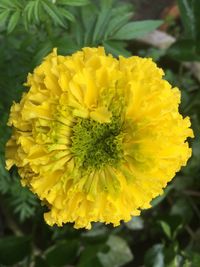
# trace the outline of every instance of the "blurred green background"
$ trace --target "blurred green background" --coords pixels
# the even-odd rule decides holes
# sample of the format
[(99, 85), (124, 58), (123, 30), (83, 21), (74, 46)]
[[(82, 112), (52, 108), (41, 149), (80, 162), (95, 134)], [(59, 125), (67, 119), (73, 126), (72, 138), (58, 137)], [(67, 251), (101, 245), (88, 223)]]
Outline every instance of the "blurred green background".
[[(104, 0), (0, 0), (0, 266), (22, 266), (49, 267), (53, 266), (82, 267), (200, 267), (200, 182), (199, 178), (200, 168), (200, 22), (200, 0), (134, 0), (130, 1)], [(10, 107), (13, 101), (18, 101), (24, 89), (23, 85), (27, 75), (54, 47), (58, 47), (58, 53), (65, 55), (70, 54), (86, 46), (97, 46), (102, 44), (107, 52), (117, 56), (122, 55), (126, 57), (132, 55), (151, 57), (165, 70), (165, 77), (171, 84), (180, 88), (182, 92), (182, 102), (180, 110), (184, 116), (189, 115), (192, 122), (192, 127), (195, 133), (195, 138), (191, 143), (193, 154), (186, 167), (181, 170), (165, 190), (165, 194), (152, 201), (152, 209), (143, 211), (141, 217), (135, 217), (128, 223), (123, 223), (117, 228), (96, 223), (90, 231), (74, 229), (72, 225), (68, 224), (61, 228), (57, 227), (50, 227), (43, 222), (43, 208), (37, 199), (28, 189), (21, 187), (16, 169), (6, 172), (4, 154), (5, 144), (10, 135), (10, 130), (6, 125)]]

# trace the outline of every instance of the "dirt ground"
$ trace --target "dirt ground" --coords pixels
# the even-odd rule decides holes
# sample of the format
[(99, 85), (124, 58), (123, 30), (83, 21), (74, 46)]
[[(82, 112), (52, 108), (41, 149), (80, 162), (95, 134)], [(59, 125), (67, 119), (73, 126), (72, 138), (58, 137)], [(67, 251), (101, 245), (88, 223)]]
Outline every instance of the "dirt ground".
[(157, 19), (161, 18), (162, 14), (166, 8), (167, 8), (173, 5), (176, 1), (174, 0), (132, 0), (128, 1), (131, 2), (134, 4), (135, 8), (135, 14), (134, 19), (138, 20), (151, 19)]

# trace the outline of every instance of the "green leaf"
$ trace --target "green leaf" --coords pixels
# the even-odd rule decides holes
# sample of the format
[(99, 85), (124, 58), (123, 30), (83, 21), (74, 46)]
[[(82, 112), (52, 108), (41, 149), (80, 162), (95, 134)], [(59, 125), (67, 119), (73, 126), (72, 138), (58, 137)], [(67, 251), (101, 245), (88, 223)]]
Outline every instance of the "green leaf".
[(4, 24), (8, 18), (10, 14), (10, 11), (8, 10), (6, 10), (1, 13), (0, 14), (0, 24)]
[(101, 0), (99, 4), (99, 5), (102, 11), (103, 10), (109, 9), (113, 6), (113, 2), (114, 4), (115, 0)]
[(77, 20), (78, 20), (79, 15), (80, 17), (80, 21), (82, 21), (84, 27), (87, 32), (87, 29), (92, 25), (90, 24), (94, 24), (96, 20), (96, 18), (98, 14), (98, 12), (100, 12), (95, 5), (91, 4), (92, 5), (82, 7), (80, 10), (80, 13), (78, 13)]
[(38, 0), (31, 0), (33, 1), (28, 1), (28, 2), (25, 7), (24, 10), (25, 21), (27, 25), (26, 26), (27, 29), (28, 23), (30, 24), (31, 22), (35, 23), (39, 23), (40, 21), (40, 12), (42, 5), (41, 6), (42, 1)]
[(168, 238), (172, 240), (172, 239), (175, 240), (180, 230), (182, 229), (183, 225), (182, 218), (180, 216), (176, 215), (169, 215), (167, 216), (162, 216), (161, 220), (159, 222), (164, 232)]
[(133, 259), (133, 256), (131, 251), (128, 245), (125, 240), (117, 236), (113, 236), (111, 235), (106, 243), (109, 247), (110, 248), (108, 252), (106, 253), (102, 252), (98, 252), (98, 257), (103, 267), (118, 267), (123, 266), (129, 262)]
[(20, 204), (14, 209), (14, 213), (18, 213), (19, 214), (19, 218), (20, 222), (24, 222), (27, 219), (33, 216), (35, 209), (31, 207), (25, 202), (24, 202)]
[(200, 61), (200, 54), (197, 54), (197, 50), (196, 43), (191, 39), (185, 39), (183, 40), (179, 40), (170, 47), (167, 52), (168, 55), (176, 60), (185, 61)]
[(93, 44), (96, 44), (96, 41), (98, 44), (98, 41), (102, 39), (103, 34), (105, 31), (106, 27), (111, 15), (111, 10), (109, 9), (102, 9), (98, 15), (96, 23), (93, 34), (93, 36), (92, 40)]
[(186, 37), (189, 38), (195, 39), (200, 38), (200, 31), (199, 27), (200, 23), (200, 15), (199, 17), (200, 4), (199, 0), (178, 0), (178, 3), (181, 14), (182, 21), (186, 32)]
[(52, 51), (53, 47), (54, 47), (52, 42), (50, 40), (44, 43), (41, 43), (37, 49), (37, 50), (32, 60), (33, 67), (34, 66), (35, 66), (41, 63), (41, 62), (46, 55)]
[[(95, 26), (95, 21), (96, 23), (98, 11), (96, 6), (92, 5), (88, 5), (90, 6), (83, 7), (81, 8), (80, 13), (80, 22), (78, 23), (82, 23), (82, 27), (84, 28), (84, 33), (83, 37), (84, 41), (84, 46), (90, 46), (92, 43), (92, 39)], [(79, 20), (78, 18), (77, 20)]]
[(23, 11), (23, 23), (26, 31), (28, 32), (29, 30), (30, 23), (31, 23), (33, 19), (33, 15), (35, 11), (35, 5), (36, 5), (35, 1), (29, 1), (26, 5)]
[(0, 239), (0, 263), (6, 265), (13, 265), (24, 259), (25, 257), (29, 255), (30, 251), (30, 238), (28, 237), (23, 237), (9, 236)]
[(26, 5), (24, 9), (24, 17), (25, 15), (27, 19), (27, 23), (28, 22), (30, 23), (32, 19), (32, 15), (35, 7), (35, 1), (29, 1)]
[(59, 11), (62, 15), (63, 16), (69, 20), (70, 21), (74, 22), (75, 20), (75, 19), (74, 15), (70, 12), (62, 8), (59, 8)]
[(10, 6), (11, 6), (12, 10), (14, 8), (20, 9), (24, 6), (23, 5), (22, 1), (18, 0), (11, 0), (13, 1), (8, 1)]
[(74, 38), (76, 42), (76, 46), (78, 46), (80, 50), (83, 46), (84, 40), (84, 29), (82, 24), (80, 23), (82, 22), (77, 21), (76, 23), (72, 23), (71, 26), (71, 30), (74, 34)]
[[(140, 49), (138, 55), (144, 57), (149, 57), (153, 59), (153, 61), (158, 62), (162, 57), (166, 55), (166, 49), (161, 49), (153, 47), (149, 47), (149, 48)], [(166, 70), (165, 71), (166, 73)], [(167, 78), (166, 79), (167, 81)]]
[(105, 48), (107, 53), (111, 53), (113, 55), (117, 57), (121, 55), (125, 57), (131, 56), (131, 53), (123, 47), (127, 44), (126, 43), (119, 41), (104, 41), (103, 44)]
[(164, 249), (165, 261), (165, 266), (170, 267), (177, 267), (182, 266), (181, 261), (182, 261), (182, 257), (178, 254), (178, 244), (176, 241), (172, 243), (170, 243), (170, 245), (165, 247)]
[(35, 195), (27, 188), (22, 186), (20, 182), (20, 178), (15, 169), (14, 169), (11, 174), (12, 178), (10, 181), (10, 186), (8, 199), (9, 201), (9, 205), (17, 215), (18, 215), (21, 222), (25, 221), (25, 219), (29, 218), (34, 215), (35, 209), (38, 203)]
[(160, 26), (163, 22), (159, 20), (144, 20), (146, 21), (142, 21), (130, 22), (118, 30), (112, 37), (112, 39), (126, 40), (130, 40), (132, 39), (141, 37), (154, 30)]
[(39, 23), (40, 21), (39, 15), (40, 9), (40, 5), (41, 7), (40, 2), (41, 4), (40, 0), (36, 0), (35, 2), (34, 0), (34, 14), (36, 22)]
[(112, 12), (113, 17), (123, 15), (121, 14), (126, 14), (131, 12), (133, 16), (134, 12), (134, 5), (130, 3), (119, 2), (115, 0), (114, 1)]
[(190, 0), (178, 0), (178, 3), (181, 14), (183, 24), (184, 24), (185, 29), (187, 33), (187, 36), (190, 37), (195, 38), (195, 19), (192, 5), (192, 1)]
[[(64, 55), (72, 54), (73, 53), (80, 49), (79, 48), (76, 44), (74, 40), (72, 40), (72, 38), (68, 35), (65, 34), (65, 36), (61, 38), (53, 40), (53, 45), (58, 48), (58, 53)], [(51, 48), (52, 50), (52, 45)]]
[(157, 244), (155, 245), (149, 249), (145, 255), (144, 261), (145, 263), (145, 267), (166, 267), (164, 262), (163, 245), (161, 244)]
[(79, 242), (76, 240), (70, 240), (68, 241), (62, 241), (55, 245), (56, 246), (51, 247), (45, 252), (45, 256), (46, 260), (50, 267), (51, 266), (57, 267), (62, 266), (68, 264), (72, 264), (75, 260), (77, 256), (79, 249)]
[(130, 12), (126, 14), (117, 15), (119, 14), (116, 15), (118, 16), (113, 16), (113, 17), (109, 22), (106, 28), (105, 35), (104, 33), (105, 38), (112, 36), (114, 33), (116, 31), (127, 23), (132, 16), (133, 14), (134, 13)]
[(58, 0), (59, 5), (60, 4), (72, 6), (83, 6), (88, 4), (91, 2), (88, 0)]
[(67, 27), (66, 26), (59, 11), (56, 6), (47, 0), (43, 0), (42, 3), (44, 9), (47, 13), (53, 20), (55, 23), (63, 27)]
[(13, 1), (1, 0), (0, 3), (0, 8), (7, 9), (9, 9), (13, 7), (12, 2)]
[(163, 230), (163, 231), (170, 240), (172, 237), (171, 229), (169, 225), (164, 221), (159, 221), (160, 224)]
[(20, 19), (21, 13), (21, 12), (22, 11), (18, 10), (16, 11), (12, 14), (7, 27), (7, 32), (10, 33), (14, 30), (18, 23)]
[(123, 4), (119, 3), (117, 6), (112, 8), (111, 14), (111, 18), (106, 28), (105, 34), (104, 35), (104, 39), (108, 38), (108, 37), (113, 35), (115, 31), (119, 30), (121, 27), (128, 23), (128, 22), (133, 15), (133, 6), (132, 4), (124, 3)]

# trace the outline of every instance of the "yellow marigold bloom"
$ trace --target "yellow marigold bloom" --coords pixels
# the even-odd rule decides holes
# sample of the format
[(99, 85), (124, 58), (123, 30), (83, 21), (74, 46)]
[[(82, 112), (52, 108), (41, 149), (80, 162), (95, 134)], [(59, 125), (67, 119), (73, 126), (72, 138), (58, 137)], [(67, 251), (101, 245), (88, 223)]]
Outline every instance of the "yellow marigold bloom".
[(11, 109), (9, 125), (13, 127), (13, 134), (7, 145), (7, 167), (17, 166), (22, 180), (22, 184), (27, 186), (49, 207), (49, 212), (44, 214), (46, 222), (50, 225), (56, 224), (60, 226), (64, 223), (74, 222), (76, 228), (84, 227), (89, 229), (92, 222), (103, 222), (118, 225), (121, 220), (128, 221), (132, 216), (139, 215), (141, 209), (149, 208), (151, 200), (163, 192), (162, 190), (186, 162), (191, 155), (191, 150), (186, 141), (187, 137), (193, 137), (189, 117), (184, 118), (179, 114), (180, 92), (178, 88), (172, 88), (170, 84), (162, 78), (163, 72), (151, 59), (134, 56), (129, 58), (120, 57), (116, 59), (110, 55), (106, 55), (103, 47), (97, 48), (86, 48), (70, 56), (58, 56), (55, 49), (29, 76), (26, 85), (31, 89), (23, 95), (20, 103), (14, 103)]

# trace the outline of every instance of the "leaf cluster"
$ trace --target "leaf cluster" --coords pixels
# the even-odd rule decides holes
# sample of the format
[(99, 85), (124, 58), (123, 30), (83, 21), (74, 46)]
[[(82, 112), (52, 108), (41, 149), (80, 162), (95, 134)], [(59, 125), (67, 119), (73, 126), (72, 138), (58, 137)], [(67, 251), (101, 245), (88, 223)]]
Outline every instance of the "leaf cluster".
[[(19, 101), (21, 95), (25, 90), (22, 85), (27, 75), (54, 47), (58, 47), (59, 53), (69, 54), (85, 46), (92, 46), (105, 45), (106, 51), (116, 56), (122, 55), (129, 56), (135, 46), (133, 39), (137, 39), (157, 28), (162, 23), (158, 21), (133, 21), (134, 15), (134, 6), (125, 1), (109, 0), (96, 1), (74, 0), (15, 0), (11, 1), (0, 0), (0, 95), (0, 163), (0, 218), (1, 222), (0, 233), (1, 237), (0, 242), (0, 266), (22, 266), (49, 267), (53, 266), (102, 267), (138, 266), (153, 267), (200, 267), (200, 229), (199, 225), (200, 217), (200, 185), (199, 181), (200, 163), (200, 106), (199, 81), (194, 78), (190, 70), (185, 69), (183, 65), (171, 60), (169, 56), (174, 55), (176, 60), (197, 60), (199, 33), (198, 1), (178, 0), (185, 30), (184, 40), (179, 39), (172, 49), (177, 48), (175, 53), (163, 50), (161, 51), (151, 47), (136, 50), (137, 54), (154, 57), (166, 71), (166, 78), (173, 85), (181, 88), (182, 96), (181, 112), (184, 116), (189, 115), (192, 121), (192, 127), (195, 132), (195, 139), (191, 143), (193, 154), (186, 167), (182, 169), (164, 191), (163, 195), (151, 201), (153, 208), (143, 212), (140, 217), (134, 217), (129, 223), (122, 223), (120, 227), (105, 226), (101, 224), (94, 224), (91, 231), (77, 230), (68, 224), (61, 228), (55, 226), (50, 228), (43, 222), (43, 208), (39, 204), (34, 195), (20, 184), (20, 179), (15, 168), (8, 172), (5, 168), (4, 152), (6, 143), (10, 135), (10, 130), (6, 125), (8, 117), (9, 109), (13, 101)], [(186, 41), (183, 47), (178, 44)]]
[(9, 34), (15, 29), (18, 24), (23, 24), (27, 32), (33, 24), (38, 25), (42, 22), (47, 24), (52, 21), (56, 25), (66, 28), (67, 26), (67, 21), (73, 21), (76, 19), (73, 15), (68, 9), (69, 6), (81, 6), (86, 5), (90, 2), (87, 0), (57, 0), (53, 1), (49, 0), (32, 0), (28, 1), (24, 0), (15, 0), (9, 1), (5, 0), (1, 0), (0, 5), (0, 18), (1, 24), (6, 25), (7, 31)]
[(7, 217), (7, 213), (6, 209), (8, 209), (9, 214), (11, 210), (13, 214), (16, 214), (19, 219), (20, 222), (24, 222), (27, 219), (31, 218), (34, 214), (38, 205), (38, 202), (35, 195), (31, 193), (28, 189), (23, 187), (20, 183), (20, 178), (17, 173), (18, 172), (14, 171), (10, 174), (9, 172), (5, 170), (5, 165), (4, 160), (1, 156), (0, 161), (0, 170), (1, 174), (0, 183), (0, 192), (3, 198), (2, 197), (1, 205), (5, 205), (5, 207), (3, 207), (4, 212), (5, 212), (4, 216)]
[(168, 52), (169, 55), (177, 60), (184, 61), (200, 61), (200, 26), (199, 28), (200, 22), (200, 15), (199, 17), (200, 4), (199, 0), (177, 0), (180, 11), (182, 21), (184, 30), (184, 34), (171, 46)]
[(84, 7), (77, 9), (74, 15), (77, 19), (77, 23), (71, 25), (69, 37), (72, 36), (72, 43), (76, 45), (74, 46), (79, 49), (85, 46), (92, 46), (103, 45), (108, 52), (116, 56), (120, 54), (125, 56), (129, 56), (130, 52), (126, 48), (127, 44), (125, 41), (140, 37), (154, 30), (162, 24), (162, 21), (156, 21), (152, 20), (144, 21), (130, 21), (133, 16), (133, 7), (131, 4), (120, 1), (106, 0), (100, 1), (94, 1), (90, 6)]

